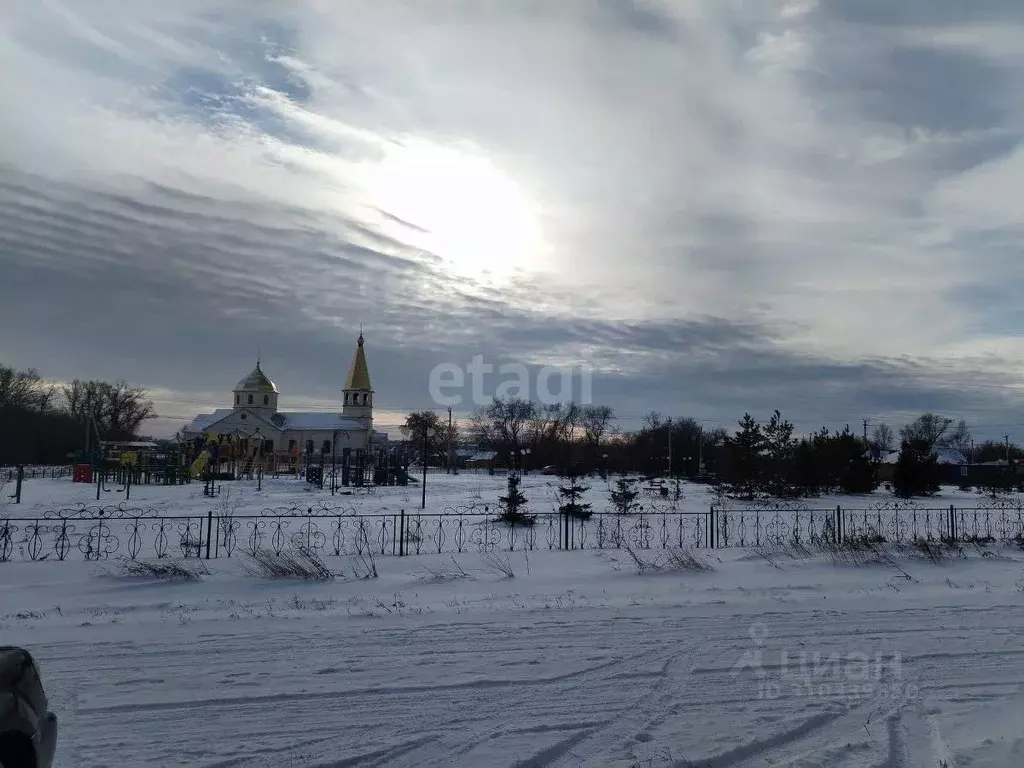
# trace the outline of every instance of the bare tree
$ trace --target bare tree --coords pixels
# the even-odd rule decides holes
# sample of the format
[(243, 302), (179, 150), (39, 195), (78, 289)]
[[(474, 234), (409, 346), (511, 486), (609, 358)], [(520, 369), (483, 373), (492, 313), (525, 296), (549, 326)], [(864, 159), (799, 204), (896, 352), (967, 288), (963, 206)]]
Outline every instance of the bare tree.
[(648, 430), (656, 431), (661, 427), (664, 422), (664, 418), (660, 412), (651, 409), (644, 417), (643, 421)]
[(94, 418), (101, 435), (109, 439), (126, 439), (137, 435), (140, 426), (146, 421), (156, 417), (153, 403), (144, 389), (121, 381), (113, 383), (93, 380), (87, 381), (76, 379), (62, 389), (68, 413), (79, 422)]
[(895, 436), (893, 430), (886, 423), (880, 423), (873, 428), (869, 444), (872, 456), (876, 461), (895, 450)]
[(493, 425), (488, 415), (488, 409), (485, 405), (472, 410), (468, 420), (468, 435), (477, 448), (495, 450), (498, 442), (494, 432)]
[(600, 447), (601, 440), (609, 430), (615, 417), (613, 409), (609, 406), (595, 405), (588, 405), (583, 408), (581, 416), (581, 422), (586, 442), (596, 450)]
[(953, 425), (953, 420), (933, 413), (925, 413), (906, 426), (901, 429), (901, 438), (905, 441), (921, 441), (929, 446), (934, 450), (938, 445), (943, 445), (949, 429)]
[(955, 425), (952, 432), (942, 438), (942, 445), (959, 452), (966, 457), (970, 455), (972, 443), (972, 436), (966, 422), (962, 419)]
[(514, 466), (519, 467), (519, 459), (527, 442), (529, 425), (535, 420), (537, 413), (536, 403), (518, 398), (495, 398), (485, 411), (487, 433), (499, 452), (512, 457)]
[(31, 411), (49, 411), (53, 404), (55, 390), (54, 386), (46, 383), (36, 369), (19, 370), (0, 364), (0, 409), (8, 408)]
[(580, 420), (581, 410), (577, 403), (567, 402), (568, 403), (549, 404), (538, 407), (534, 418), (529, 428), (529, 443), (534, 454), (546, 456), (545, 460), (563, 461), (568, 455), (575, 438), (575, 432)]

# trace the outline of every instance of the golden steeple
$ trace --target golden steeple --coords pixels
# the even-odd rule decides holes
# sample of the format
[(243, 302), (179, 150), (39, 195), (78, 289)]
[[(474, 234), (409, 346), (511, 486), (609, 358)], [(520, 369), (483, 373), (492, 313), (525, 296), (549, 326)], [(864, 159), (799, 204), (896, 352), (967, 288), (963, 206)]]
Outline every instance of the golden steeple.
[(347, 376), (344, 389), (347, 391), (372, 391), (364, 349), (364, 339), (361, 331), (357, 343), (357, 349), (352, 360)]

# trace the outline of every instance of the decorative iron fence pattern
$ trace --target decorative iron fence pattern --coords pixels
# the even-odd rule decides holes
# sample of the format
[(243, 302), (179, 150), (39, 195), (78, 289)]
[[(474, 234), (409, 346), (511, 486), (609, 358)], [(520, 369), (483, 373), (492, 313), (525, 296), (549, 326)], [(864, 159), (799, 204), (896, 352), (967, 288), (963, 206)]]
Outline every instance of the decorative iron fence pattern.
[(753, 547), (785, 544), (818, 544), (854, 540), (907, 543), (921, 540), (1024, 542), (1024, 502), (998, 500), (971, 508), (917, 506), (913, 503), (892, 502), (859, 508), (810, 508), (800, 504), (721, 505), (699, 512), (663, 508), (626, 515), (603, 511), (583, 520), (556, 513), (537, 514), (532, 525), (506, 525), (484, 505), (447, 508), (441, 513), (366, 513), (324, 501), (311, 506), (266, 508), (257, 514), (219, 514), (211, 509), (203, 514), (181, 515), (157, 509), (126, 506), (84, 506), (46, 511), (38, 517), (0, 517), (0, 561), (101, 560), (112, 558), (228, 558), (268, 549), (278, 554), (298, 546), (323, 556), (364, 555), (396, 556), (468, 552), (639, 548), (644, 549)]

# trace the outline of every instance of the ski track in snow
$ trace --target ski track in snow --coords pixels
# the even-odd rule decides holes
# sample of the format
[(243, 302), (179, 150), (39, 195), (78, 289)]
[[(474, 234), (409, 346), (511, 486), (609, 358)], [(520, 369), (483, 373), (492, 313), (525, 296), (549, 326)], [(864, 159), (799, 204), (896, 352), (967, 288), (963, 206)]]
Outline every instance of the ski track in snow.
[[(235, 633), (197, 632), (198, 626), (134, 625), (128, 638), (90, 643), (83, 636), (34, 644), (57, 702), (72, 691), (74, 700), (62, 713), (61, 765), (341, 766), (368, 765), (432, 766), (463, 765), (893, 766), (938, 766), (948, 757), (935, 713), (968, 701), (1021, 710), (1024, 648), (991, 648), (993, 626), (963, 607), (925, 611), (865, 611), (847, 616), (825, 636), (819, 610), (791, 611), (782, 638), (815, 638), (822, 655), (858, 646), (857, 638), (870, 637), (870, 646), (901, 651), (899, 679), (882, 680), (877, 693), (856, 698), (808, 697), (783, 688), (776, 699), (758, 699), (758, 678), (748, 670), (734, 675), (732, 665), (749, 647), (750, 615), (685, 618), (676, 611), (635, 610), (629, 615), (587, 610), (564, 620), (534, 611), (484, 623), (410, 618), (404, 622), (358, 619), (333, 622), (276, 619), (272, 627), (234, 625)], [(1005, 630), (1023, 625), (1024, 609), (1005, 605), (998, 615)]]
[[(434, 583), (424, 579), (423, 564), (451, 563), (448, 555), (379, 559), (380, 579), (322, 584), (266, 582), (240, 573), (236, 562), (210, 561), (211, 575), (198, 584), (156, 583), (109, 574), (90, 563), (0, 563), (0, 642), (26, 645), (37, 655), (61, 728), (56, 768), (156, 766), (246, 767), (295, 766), (598, 766), (923, 768), (1024, 765), (1024, 553), (1005, 547), (992, 556), (976, 554), (941, 565), (904, 562), (905, 575), (883, 566), (839, 567), (824, 559), (775, 563), (739, 550), (707, 552), (717, 571), (640, 576), (615, 552), (541, 552), (512, 555), (516, 578), (500, 579), (472, 553), (457, 557), (473, 578)], [(802, 652), (821, 659), (863, 653), (871, 674), (832, 676), (828, 665), (810, 682), (794, 661)]]

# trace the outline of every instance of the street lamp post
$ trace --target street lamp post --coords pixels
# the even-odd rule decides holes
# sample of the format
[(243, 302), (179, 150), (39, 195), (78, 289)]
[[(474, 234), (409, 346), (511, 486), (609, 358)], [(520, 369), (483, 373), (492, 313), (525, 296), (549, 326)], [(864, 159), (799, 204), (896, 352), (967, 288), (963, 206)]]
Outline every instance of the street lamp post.
[(336, 445), (338, 432), (335, 429), (332, 434), (332, 448), (331, 452), (332, 456), (331, 489), (332, 496), (335, 495), (337, 486), (336, 477), (337, 472), (336, 461)]
[(421, 458), (422, 466), (422, 490), (421, 509), (425, 509), (426, 499), (427, 462), (427, 450), (428, 438), (434, 436), (435, 430), (431, 427), (425, 427), (423, 432), (422, 453)]

